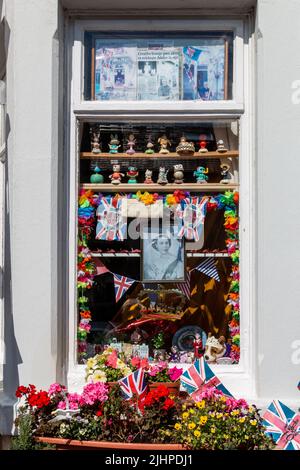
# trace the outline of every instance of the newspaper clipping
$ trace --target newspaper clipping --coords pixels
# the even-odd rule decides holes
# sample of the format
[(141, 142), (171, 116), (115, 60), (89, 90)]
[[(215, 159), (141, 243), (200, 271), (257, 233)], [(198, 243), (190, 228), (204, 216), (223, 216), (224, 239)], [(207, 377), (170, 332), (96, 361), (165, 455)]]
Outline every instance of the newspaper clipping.
[(180, 94), (179, 71), (180, 54), (179, 49), (173, 48), (165, 48), (160, 50), (139, 49), (137, 53), (138, 57), (138, 87), (137, 100), (180, 100)]

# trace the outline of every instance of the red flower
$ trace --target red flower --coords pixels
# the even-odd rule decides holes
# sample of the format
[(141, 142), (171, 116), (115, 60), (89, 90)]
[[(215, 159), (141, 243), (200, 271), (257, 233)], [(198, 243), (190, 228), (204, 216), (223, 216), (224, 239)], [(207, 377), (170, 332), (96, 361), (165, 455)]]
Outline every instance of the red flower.
[(96, 412), (96, 416), (100, 417), (100, 416), (104, 415), (103, 414), (101, 410), (99, 410)]
[(169, 389), (164, 385), (159, 385), (156, 390), (156, 393), (155, 393), (158, 398), (168, 397), (169, 395)]
[(28, 396), (28, 404), (32, 407), (36, 406), (36, 407), (40, 409), (46, 406), (50, 403), (50, 398), (47, 392), (45, 391), (41, 391), (37, 393), (33, 392)]
[(165, 401), (165, 402), (162, 408), (165, 410), (169, 410), (170, 408), (174, 407), (175, 403), (174, 400), (173, 400), (169, 398), (168, 397)]
[(17, 389), (15, 394), (17, 398), (21, 398), (22, 396), (27, 394), (28, 392), (29, 394), (29, 388), (28, 388), (24, 386), (19, 386)]

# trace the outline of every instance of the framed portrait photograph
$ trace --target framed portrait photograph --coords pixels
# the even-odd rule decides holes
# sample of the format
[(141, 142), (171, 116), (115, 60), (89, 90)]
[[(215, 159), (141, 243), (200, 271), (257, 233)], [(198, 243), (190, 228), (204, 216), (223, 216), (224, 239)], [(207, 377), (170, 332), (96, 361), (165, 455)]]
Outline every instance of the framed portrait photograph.
[(178, 239), (178, 227), (168, 227), (167, 229), (159, 227), (143, 227), (142, 234), (141, 276), (143, 282), (153, 283), (174, 282), (185, 282), (185, 267), (184, 244), (184, 239)]

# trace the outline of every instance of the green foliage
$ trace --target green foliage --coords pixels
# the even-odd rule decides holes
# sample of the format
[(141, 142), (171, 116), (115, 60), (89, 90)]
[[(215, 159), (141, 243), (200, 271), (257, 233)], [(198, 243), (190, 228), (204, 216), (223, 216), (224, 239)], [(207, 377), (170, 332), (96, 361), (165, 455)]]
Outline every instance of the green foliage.
[(160, 332), (152, 338), (152, 343), (154, 348), (157, 349), (161, 349), (164, 345), (165, 341), (164, 334), (163, 332)]
[(49, 449), (54, 447), (46, 444), (40, 443), (36, 443), (33, 436), (34, 421), (32, 415), (28, 414), (20, 414), (16, 421), (16, 426), (18, 431), (18, 435), (12, 439), (12, 443), (11, 450), (34, 450)]

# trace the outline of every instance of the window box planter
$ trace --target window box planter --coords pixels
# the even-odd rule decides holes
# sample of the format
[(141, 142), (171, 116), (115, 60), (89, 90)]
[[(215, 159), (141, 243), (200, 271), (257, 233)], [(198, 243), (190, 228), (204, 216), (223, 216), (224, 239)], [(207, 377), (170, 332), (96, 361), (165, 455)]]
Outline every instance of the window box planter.
[(153, 451), (158, 450), (162, 451), (163, 450), (184, 450), (184, 448), (181, 444), (143, 443), (125, 443), (121, 442), (99, 441), (83, 441), (59, 438), (43, 437), (36, 437), (35, 440), (36, 442), (43, 443), (55, 446), (57, 450), (94, 450), (103, 449), (126, 450), (151, 450)]
[(180, 386), (180, 382), (151, 382), (153, 383), (149, 383), (149, 387), (150, 391), (154, 390), (158, 387), (162, 385), (168, 388), (168, 389), (173, 395), (178, 396), (179, 394)]

